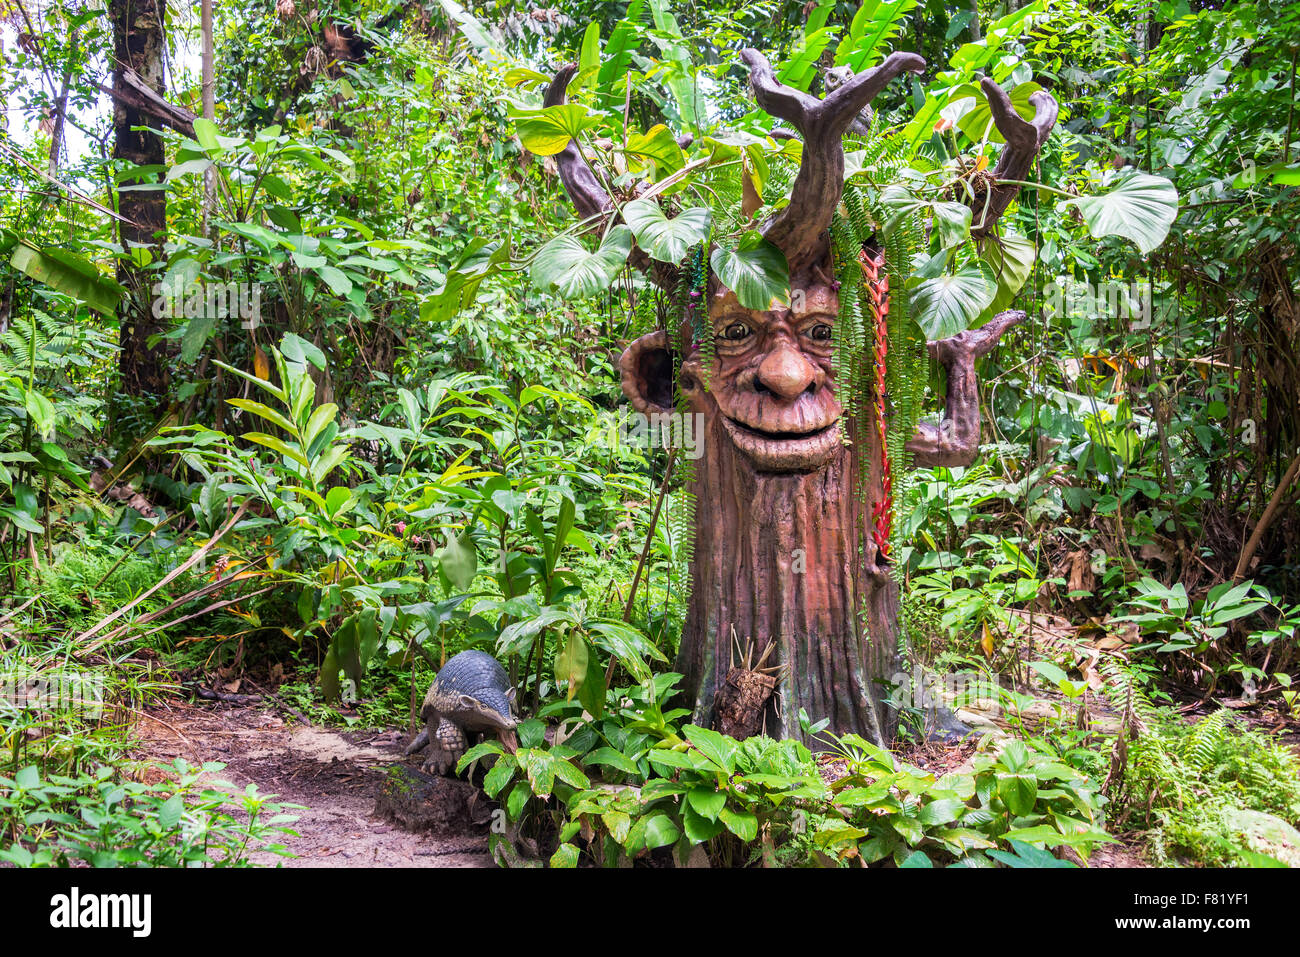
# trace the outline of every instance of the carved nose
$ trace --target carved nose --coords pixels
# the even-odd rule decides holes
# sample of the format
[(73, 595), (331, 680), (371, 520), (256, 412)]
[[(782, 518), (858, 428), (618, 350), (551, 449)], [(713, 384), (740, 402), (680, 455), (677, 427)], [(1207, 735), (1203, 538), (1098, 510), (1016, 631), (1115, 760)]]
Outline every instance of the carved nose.
[(810, 362), (796, 349), (787, 342), (780, 342), (761, 363), (757, 371), (757, 384), (759, 391), (766, 391), (786, 399), (793, 399), (812, 389), (815, 381), (816, 370)]

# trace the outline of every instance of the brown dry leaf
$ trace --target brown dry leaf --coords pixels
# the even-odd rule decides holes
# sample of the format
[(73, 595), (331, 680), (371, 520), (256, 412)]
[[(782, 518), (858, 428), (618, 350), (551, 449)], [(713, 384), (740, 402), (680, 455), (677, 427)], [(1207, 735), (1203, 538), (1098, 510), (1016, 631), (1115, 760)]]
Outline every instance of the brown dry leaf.
[(1081, 549), (1069, 553), (1068, 558), (1069, 567), (1068, 576), (1068, 592), (1091, 592), (1095, 589), (1096, 579), (1092, 568), (1091, 557), (1087, 549)]
[(267, 356), (260, 346), (255, 348), (254, 359), (254, 371), (256, 376), (261, 379), (265, 380), (269, 380), (269, 361)]
[(742, 211), (745, 217), (751, 217), (763, 204), (762, 198), (753, 181), (751, 172), (747, 169), (742, 172)]

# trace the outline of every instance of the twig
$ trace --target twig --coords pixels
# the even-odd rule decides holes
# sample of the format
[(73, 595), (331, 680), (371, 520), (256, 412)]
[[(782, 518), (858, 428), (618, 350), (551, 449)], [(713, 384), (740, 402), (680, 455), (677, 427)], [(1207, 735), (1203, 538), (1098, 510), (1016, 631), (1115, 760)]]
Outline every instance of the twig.
[(157, 583), (117, 611), (103, 619), (92, 628), (78, 636), (76, 640), (79, 643), (87, 640), (104, 628), (201, 561), (209, 549), (219, 541), (243, 516), (247, 508), (247, 502), (241, 504), (232, 517), (211, 539), (193, 553), (189, 559), (164, 577)]
[(1272, 522), (1284, 496), (1298, 473), (1300, 473), (1300, 455), (1296, 456), (1286, 471), (1270, 499), (1260, 519), (1256, 524), (1241, 554), (1233, 576), (1234, 584), (1241, 580), (1262, 539), (1264, 533)]

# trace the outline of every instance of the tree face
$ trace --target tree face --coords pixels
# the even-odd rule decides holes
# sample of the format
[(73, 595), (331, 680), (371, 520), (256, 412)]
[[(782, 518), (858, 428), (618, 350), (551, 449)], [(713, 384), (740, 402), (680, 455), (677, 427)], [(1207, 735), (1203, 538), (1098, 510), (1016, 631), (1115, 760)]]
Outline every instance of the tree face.
[(782, 472), (820, 470), (842, 450), (839, 422), (843, 410), (835, 395), (832, 349), (839, 299), (829, 286), (820, 283), (794, 299), (797, 308), (783, 307), (766, 311), (745, 309), (730, 290), (718, 291), (709, 306), (716, 357), (708, 374), (709, 390), (702, 389), (704, 379), (698, 353), (683, 364), (681, 386), (694, 411), (719, 417), (727, 437), (759, 471)]

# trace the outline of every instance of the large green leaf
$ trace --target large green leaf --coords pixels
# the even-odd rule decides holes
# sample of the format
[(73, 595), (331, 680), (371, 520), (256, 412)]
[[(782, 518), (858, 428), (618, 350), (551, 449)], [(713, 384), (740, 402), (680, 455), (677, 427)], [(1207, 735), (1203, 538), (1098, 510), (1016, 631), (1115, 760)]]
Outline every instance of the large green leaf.
[[(968, 97), (974, 98), (974, 106), (956, 121), (957, 128), (973, 142), (978, 143), (987, 135), (990, 142), (1004, 144), (1005, 140), (992, 121), (992, 112), (986, 98), (978, 87), (968, 84), (950, 93), (949, 103)], [(1009, 99), (1019, 115), (1026, 120), (1032, 120), (1036, 109), (1029, 101), (1029, 97), (1043, 88), (1032, 80), (1019, 84), (1009, 91)]]
[(712, 269), (722, 283), (734, 292), (743, 308), (767, 310), (789, 303), (789, 270), (786, 258), (779, 248), (766, 240), (756, 231), (749, 231), (742, 236), (736, 250), (720, 247), (715, 249), (710, 258)]
[(441, 570), (455, 587), (463, 591), (469, 588), (477, 572), (477, 553), (471, 536), (467, 530), (458, 535), (449, 536), (448, 542), (438, 555)]
[(989, 308), (989, 313), (995, 313), (1008, 307), (1029, 277), (1035, 260), (1035, 245), (1027, 238), (1008, 231), (997, 237), (990, 236), (981, 240), (979, 244), (981, 259), (990, 266), (997, 281), (997, 293)]
[(112, 315), (125, 292), (124, 288), (114, 280), (99, 273), (95, 266), (83, 257), (64, 249), (54, 248), (39, 249), (24, 240), (19, 240), (14, 246), (10, 261), (12, 266), (30, 277), (62, 293), (85, 302), (91, 308), (105, 315)]
[(672, 219), (668, 219), (659, 204), (653, 200), (639, 199), (627, 203), (623, 209), (624, 219), (635, 235), (638, 244), (654, 259), (670, 263), (680, 263), (690, 246), (708, 241), (711, 213), (707, 207), (696, 207), (685, 210)]
[(1178, 213), (1178, 192), (1168, 179), (1130, 169), (1121, 173), (1119, 179), (1103, 193), (1068, 200), (1065, 205), (1075, 205), (1082, 215), (1091, 235), (1096, 238), (1115, 235), (1131, 240), (1143, 254), (1150, 253), (1163, 242)]
[(560, 153), (584, 130), (599, 124), (600, 118), (579, 104), (570, 103), (537, 109), (532, 109), (509, 104), (508, 114), (515, 120), (517, 133), (525, 148), (538, 155), (548, 156)]
[(941, 276), (921, 282), (912, 292), (912, 313), (921, 328), (929, 339), (945, 338), (965, 331), (992, 303), (998, 289), (992, 270), (985, 262), (964, 264), (954, 274)]
[(570, 235), (558, 236), (546, 244), (537, 254), (531, 269), (531, 276), (535, 284), (544, 291), (555, 291), (565, 298), (584, 298), (608, 289), (623, 267), (632, 248), (632, 232), (627, 226), (619, 224), (612, 227), (595, 252), (588, 250), (579, 239)]
[(680, 146), (670, 130), (664, 124), (657, 124), (645, 133), (631, 133), (627, 140), (626, 152), (629, 158), (629, 168), (634, 172), (640, 172), (646, 164), (637, 161), (642, 159), (652, 161), (655, 166), (656, 180), (661, 180), (681, 169), (685, 163), (685, 156)]

